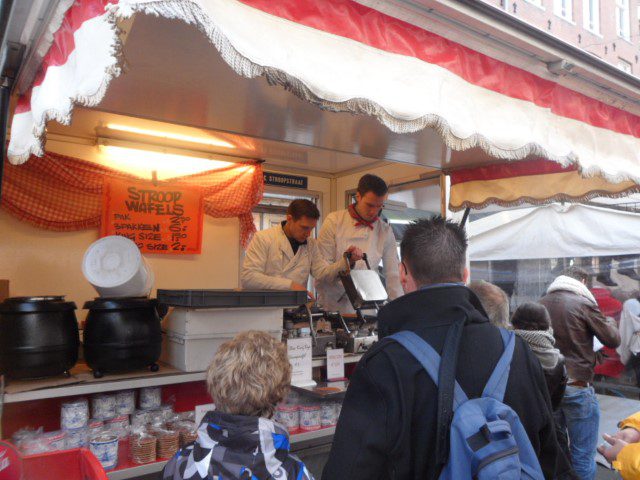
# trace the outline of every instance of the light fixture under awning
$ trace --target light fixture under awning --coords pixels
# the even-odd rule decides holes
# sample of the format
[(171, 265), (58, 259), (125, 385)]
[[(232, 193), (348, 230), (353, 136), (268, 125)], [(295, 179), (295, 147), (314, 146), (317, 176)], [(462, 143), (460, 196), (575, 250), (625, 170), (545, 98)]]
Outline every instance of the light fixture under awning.
[(235, 149), (237, 147), (232, 143), (214, 136), (194, 136), (175, 132), (136, 127), (134, 126), (110, 123), (104, 126), (107, 129), (121, 132), (125, 132), (139, 135), (145, 137), (150, 137), (202, 145), (214, 147), (219, 147), (231, 149)]
[[(449, 147), (460, 150), (478, 147), (499, 160), (520, 160), (533, 155), (555, 161), (563, 166), (578, 164), (582, 175), (599, 175), (611, 182), (640, 181), (640, 118), (520, 69), (511, 66), (352, 0), (190, 0), (79, 0), (68, 11), (43, 69), (30, 94), (20, 100), (13, 122), (9, 158), (14, 164), (26, 161), (31, 154), (41, 155), (45, 123), (51, 118), (68, 123), (74, 103), (92, 106), (100, 102), (113, 76), (120, 75), (116, 52), (121, 48), (112, 21), (140, 12), (186, 21), (200, 27), (227, 63), (239, 74), (249, 78), (265, 76), (270, 83), (283, 86), (301, 98), (327, 109), (374, 116), (394, 132), (405, 133), (433, 127)], [(75, 42), (60, 41), (72, 35)]]

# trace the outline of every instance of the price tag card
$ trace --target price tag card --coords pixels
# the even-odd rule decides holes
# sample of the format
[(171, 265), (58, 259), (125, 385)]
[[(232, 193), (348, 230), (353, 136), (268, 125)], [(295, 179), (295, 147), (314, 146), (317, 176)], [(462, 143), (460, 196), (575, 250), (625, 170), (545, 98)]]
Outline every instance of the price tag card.
[(344, 359), (344, 349), (327, 349), (327, 380), (339, 380), (345, 378)]
[(288, 339), (287, 344), (289, 361), (292, 367), (292, 373), (291, 384), (302, 387), (307, 386), (315, 386), (316, 384), (312, 377), (312, 339), (310, 338), (302, 338)]

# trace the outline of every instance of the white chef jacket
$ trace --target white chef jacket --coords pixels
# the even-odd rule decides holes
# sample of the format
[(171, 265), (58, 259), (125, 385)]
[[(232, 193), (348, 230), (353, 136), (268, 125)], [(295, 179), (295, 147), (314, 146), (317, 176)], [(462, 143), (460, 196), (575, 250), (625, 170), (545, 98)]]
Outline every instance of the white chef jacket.
[[(356, 220), (352, 218), (347, 209), (330, 213), (324, 221), (318, 239), (318, 244), (322, 254), (328, 262), (334, 262), (341, 259), (342, 254), (352, 245), (359, 248), (367, 255), (371, 268), (376, 269), (382, 260), (387, 292), (390, 299), (394, 299), (404, 294), (399, 277), (399, 263), (396, 242), (393, 232), (390, 226), (381, 220), (375, 221), (373, 230), (366, 226), (356, 226)], [(354, 313), (353, 308), (349, 300), (344, 294), (344, 289), (339, 278), (335, 280), (321, 280), (317, 282), (318, 302), (324, 309), (346, 313)], [(356, 262), (355, 269), (366, 269), (366, 264), (363, 260)]]
[(627, 364), (632, 356), (640, 354), (640, 303), (637, 299), (633, 298), (624, 302), (619, 325), (619, 330), (621, 338), (621, 344), (616, 350), (620, 356), (623, 364)]
[(281, 225), (277, 225), (268, 229), (258, 232), (254, 236), (247, 249), (243, 264), (241, 276), (242, 287), (246, 289), (262, 289), (289, 290), (293, 281), (306, 287), (310, 273), (318, 280), (328, 278), (335, 279), (341, 269), (345, 268), (343, 262), (328, 263), (320, 253), (315, 239), (309, 238), (306, 244), (300, 245), (295, 256), (289, 240), (285, 234)]

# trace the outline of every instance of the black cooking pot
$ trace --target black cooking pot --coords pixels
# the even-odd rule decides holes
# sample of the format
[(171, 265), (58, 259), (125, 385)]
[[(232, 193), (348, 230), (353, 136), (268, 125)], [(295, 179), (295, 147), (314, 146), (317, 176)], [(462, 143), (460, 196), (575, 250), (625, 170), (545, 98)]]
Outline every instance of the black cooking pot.
[(78, 326), (75, 314), (76, 303), (64, 301), (64, 296), (49, 296), (47, 297), (9, 297), (0, 304), (0, 371), (14, 378), (30, 378), (52, 376), (68, 372), (78, 360), (79, 336)]
[(140, 369), (148, 367), (153, 371), (159, 370), (156, 362), (160, 356), (162, 343), (160, 319), (157, 310), (157, 300), (144, 297), (131, 297), (127, 298), (98, 298), (84, 304), (84, 308), (89, 310), (84, 331), (84, 357), (96, 378), (103, 376), (104, 372), (115, 372)]

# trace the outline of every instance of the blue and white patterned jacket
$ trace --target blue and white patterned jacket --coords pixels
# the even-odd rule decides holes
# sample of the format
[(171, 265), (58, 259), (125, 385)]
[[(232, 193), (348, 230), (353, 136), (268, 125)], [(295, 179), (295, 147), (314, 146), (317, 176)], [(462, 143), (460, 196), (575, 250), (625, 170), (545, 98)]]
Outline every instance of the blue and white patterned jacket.
[(168, 462), (163, 471), (162, 480), (256, 480), (314, 480), (303, 463), (289, 452), (289, 440), (287, 431), (277, 423), (265, 418), (226, 414), (212, 411), (206, 414), (198, 430), (198, 437), (195, 442), (184, 447)]

